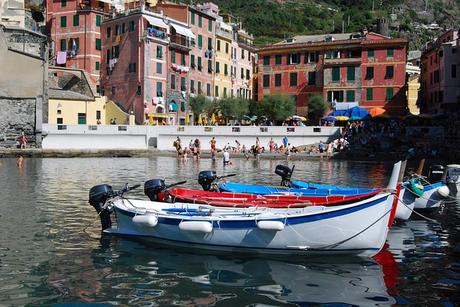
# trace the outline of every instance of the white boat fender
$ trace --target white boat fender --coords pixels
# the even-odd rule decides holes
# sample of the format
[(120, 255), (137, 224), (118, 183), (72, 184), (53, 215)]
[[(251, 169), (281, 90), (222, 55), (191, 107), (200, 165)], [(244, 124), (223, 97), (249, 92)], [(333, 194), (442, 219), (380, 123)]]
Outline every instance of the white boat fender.
[(285, 226), (283, 222), (279, 221), (263, 220), (257, 222), (257, 226), (259, 229), (266, 230), (282, 231), (283, 230)]
[(437, 191), (441, 197), (447, 198), (449, 195), (450, 191), (448, 187), (444, 185), (444, 186), (439, 187), (437, 190)]
[(204, 233), (208, 233), (212, 232), (213, 228), (213, 227), (212, 223), (205, 221), (183, 221), (179, 223), (179, 229), (183, 231), (198, 232)]
[(137, 215), (132, 218), (132, 222), (137, 225), (145, 227), (155, 227), (158, 223), (158, 219), (156, 215), (148, 214), (150, 215)]

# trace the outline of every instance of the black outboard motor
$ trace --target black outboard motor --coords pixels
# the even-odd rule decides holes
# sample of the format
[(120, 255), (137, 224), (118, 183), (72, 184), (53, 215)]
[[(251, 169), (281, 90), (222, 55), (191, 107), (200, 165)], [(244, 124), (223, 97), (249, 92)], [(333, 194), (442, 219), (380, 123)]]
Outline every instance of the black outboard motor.
[(161, 179), (151, 179), (153, 180), (149, 180), (144, 183), (144, 194), (149, 197), (150, 201), (159, 201), (159, 193), (165, 192), (167, 188), (165, 184), (165, 181)]
[(295, 166), (292, 167), (292, 169), (286, 166), (282, 165), (277, 165), (275, 169), (275, 173), (280, 176), (281, 176), (282, 180), (281, 181), (281, 186), (284, 186), (289, 187), (290, 185), (290, 180)]
[(433, 165), (429, 167), (428, 181), (431, 183), (439, 182), (442, 181), (442, 180), (445, 170), (444, 166), (440, 165)]
[(103, 207), (107, 200), (113, 196), (113, 190), (111, 186), (106, 184), (98, 185), (91, 188), (89, 194), (89, 202), (96, 210), (100, 217), (101, 222), (102, 230), (104, 230), (111, 227), (112, 223), (111, 224), (110, 214), (113, 212), (107, 208), (103, 208)]
[(212, 184), (217, 178), (216, 172), (214, 171), (202, 171), (199, 173), (198, 180), (199, 184), (201, 185), (204, 191), (210, 191), (211, 189)]

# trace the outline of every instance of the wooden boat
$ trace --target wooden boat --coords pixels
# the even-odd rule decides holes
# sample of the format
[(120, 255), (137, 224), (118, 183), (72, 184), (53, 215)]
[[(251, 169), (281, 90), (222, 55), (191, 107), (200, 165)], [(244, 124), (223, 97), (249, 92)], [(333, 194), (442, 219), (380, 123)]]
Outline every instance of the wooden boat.
[[(393, 208), (393, 199), (401, 164), (399, 161), (394, 167), (387, 191), (380, 193), (372, 197), (345, 205), (331, 206), (311, 206), (300, 208), (262, 208), (258, 207), (242, 208), (223, 208), (199, 204), (154, 202), (124, 198), (123, 194), (131, 189), (127, 187), (119, 192), (113, 192), (108, 185), (95, 186), (90, 191), (90, 203), (99, 214), (104, 232), (109, 234), (138, 237), (151, 241), (180, 246), (218, 251), (235, 251), (273, 255), (307, 255), (330, 254), (347, 254), (363, 256), (373, 256), (381, 250), (385, 242), (391, 213)], [(112, 212), (116, 218), (116, 226), (111, 224)]]

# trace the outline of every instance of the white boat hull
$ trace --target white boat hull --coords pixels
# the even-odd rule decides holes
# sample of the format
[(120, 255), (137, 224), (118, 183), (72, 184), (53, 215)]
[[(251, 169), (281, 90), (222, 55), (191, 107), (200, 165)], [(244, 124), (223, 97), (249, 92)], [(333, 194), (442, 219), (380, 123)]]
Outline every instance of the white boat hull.
[(414, 209), (415, 203), (415, 196), (406, 189), (402, 187), (398, 198), (396, 211), (395, 215), (395, 219), (402, 220), (408, 220), (410, 217)]
[[(148, 240), (173, 245), (211, 250), (248, 252), (255, 253), (288, 255), (349, 254), (363, 256), (372, 256), (379, 252), (385, 243), (393, 200), (393, 196), (389, 194), (380, 194), (368, 199), (349, 205), (330, 207), (311, 207), (296, 209), (276, 209), (257, 211), (253, 209), (224, 209), (192, 204), (170, 204), (136, 200), (116, 199), (114, 204), (117, 226), (105, 230), (106, 233), (129, 236), (141, 237)], [(158, 218), (158, 224), (152, 228), (138, 223), (133, 223), (133, 216), (155, 214)], [(281, 229), (268, 229), (256, 226), (259, 221), (272, 222), (283, 222), (285, 226)], [(204, 215), (196, 214), (200, 208), (213, 210)], [(185, 209), (191, 213), (176, 214), (180, 208)], [(192, 221), (192, 227), (178, 227)], [(170, 209), (176, 210), (172, 214)]]

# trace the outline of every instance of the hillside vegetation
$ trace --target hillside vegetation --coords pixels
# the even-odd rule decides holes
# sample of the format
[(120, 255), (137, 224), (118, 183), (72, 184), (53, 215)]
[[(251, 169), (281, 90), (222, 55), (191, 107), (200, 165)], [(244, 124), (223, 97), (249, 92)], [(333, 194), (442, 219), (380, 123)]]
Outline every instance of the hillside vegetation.
[(221, 12), (230, 13), (239, 18), (245, 28), (254, 35), (256, 44), (265, 44), (281, 40), (292, 35), (325, 33), (350, 32), (365, 30), (374, 30), (379, 17), (385, 17), (390, 25), (390, 34), (394, 37), (404, 37), (409, 40), (411, 49), (418, 48), (430, 39), (435, 37), (445, 29), (460, 27), (460, 0), (412, 0), (408, 1), (388, 0), (333, 0), (323, 1), (301, 0), (212, 0), (220, 6)]

